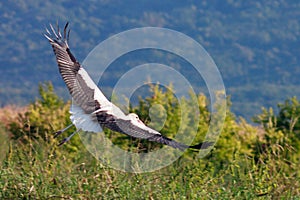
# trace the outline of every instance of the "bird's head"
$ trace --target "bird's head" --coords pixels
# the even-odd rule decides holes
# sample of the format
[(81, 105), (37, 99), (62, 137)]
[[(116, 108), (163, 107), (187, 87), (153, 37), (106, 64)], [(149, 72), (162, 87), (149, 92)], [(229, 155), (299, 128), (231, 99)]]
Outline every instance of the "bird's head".
[(138, 115), (134, 113), (130, 113), (129, 115), (128, 113), (128, 116), (132, 123), (138, 125), (144, 125), (144, 123), (140, 120)]

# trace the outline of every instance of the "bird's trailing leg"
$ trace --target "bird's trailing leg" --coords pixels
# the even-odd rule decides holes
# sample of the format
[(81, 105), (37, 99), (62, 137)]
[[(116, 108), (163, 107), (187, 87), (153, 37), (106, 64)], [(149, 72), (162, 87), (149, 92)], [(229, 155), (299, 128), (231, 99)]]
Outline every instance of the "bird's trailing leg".
[(60, 146), (71, 139), (75, 134), (79, 132), (79, 130), (76, 131), (71, 134), (71, 135), (66, 138), (65, 138), (57, 145)]
[(60, 131), (55, 132), (54, 137), (55, 138), (67, 130), (73, 126), (73, 124), (71, 124), (69, 125), (63, 129), (59, 130)]

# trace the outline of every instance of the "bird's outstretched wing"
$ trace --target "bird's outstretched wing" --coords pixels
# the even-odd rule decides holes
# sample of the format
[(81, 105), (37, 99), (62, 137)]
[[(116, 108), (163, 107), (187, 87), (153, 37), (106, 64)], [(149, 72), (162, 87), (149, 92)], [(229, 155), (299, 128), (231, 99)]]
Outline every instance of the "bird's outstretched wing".
[(175, 148), (182, 150), (182, 151), (186, 149), (206, 149), (214, 144), (213, 142), (209, 142), (207, 141), (199, 143), (196, 145), (188, 145), (180, 143), (172, 139), (166, 137), (162, 135), (153, 135), (152, 137), (148, 138), (149, 141), (153, 141), (167, 145), (172, 147)]
[[(139, 125), (133, 124), (130, 119), (119, 118), (106, 112), (101, 112), (101, 111), (96, 113), (96, 116), (99, 123), (102, 126), (106, 127), (114, 131), (122, 133), (130, 136), (136, 138), (144, 139), (155, 142), (170, 146), (177, 149), (184, 150), (189, 148), (192, 149), (205, 149), (213, 145), (213, 142), (206, 142), (200, 143), (196, 145), (191, 146), (183, 144), (162, 135), (157, 131), (143, 124)], [(95, 102), (97, 107), (98, 102)]]
[[(191, 146), (183, 144), (162, 135), (158, 132), (146, 126), (144, 127), (140, 127), (133, 124), (132, 124), (130, 120), (126, 120), (112, 117), (110, 121), (106, 121), (106, 127), (107, 127), (112, 130), (122, 133), (126, 134), (135, 138), (145, 139), (149, 141), (155, 142), (170, 146), (177, 149), (184, 150), (189, 148), (194, 149), (205, 149), (214, 144), (211, 142), (206, 142), (200, 143), (196, 145)], [(99, 115), (96, 117), (99, 118)]]
[[(200, 144), (192, 146), (185, 145), (163, 136), (158, 132), (146, 126), (138, 126), (132, 123), (130, 119), (116, 106), (109, 101), (107, 99), (93, 81), (85, 70), (76, 59), (71, 52), (68, 45), (68, 41), (70, 30), (68, 30), (68, 23), (64, 26), (63, 36), (61, 33), (58, 26), (56, 32), (50, 23), (51, 32), (47, 29), (44, 35), (49, 41), (52, 46), (58, 65), (60, 74), (65, 82), (72, 97), (76, 104), (71, 109), (71, 120), (76, 127), (86, 131), (90, 131), (97, 132), (101, 130), (99, 125), (106, 127), (114, 131), (120, 132), (136, 138), (139, 138), (164, 144), (182, 150), (189, 148), (199, 149), (210, 147), (213, 143), (209, 142), (200, 143)], [(93, 118), (95, 115), (96, 119)]]
[(49, 40), (49, 41), (52, 46), (58, 65), (59, 71), (73, 99), (78, 106), (83, 109), (85, 113), (89, 114), (95, 111), (95, 104), (94, 104), (96, 97), (101, 106), (108, 106), (111, 104), (98, 88), (85, 70), (76, 59), (70, 50), (68, 43), (70, 29), (68, 29), (68, 23), (66, 23), (62, 35), (57, 24), (57, 29), (56, 31), (50, 23), (51, 33), (47, 28), (46, 31), (47, 33), (43, 35)]
[(160, 143), (166, 145), (182, 150), (182, 151), (189, 148), (194, 149), (205, 149), (212, 145), (214, 143), (210, 142), (206, 142), (197, 144), (198, 145), (191, 146), (181, 143), (178, 142), (174, 140), (164, 136), (160, 134), (157, 134), (156, 131), (148, 127), (141, 128), (129, 122), (120, 122), (119, 120), (118, 125), (123, 130), (125, 130), (126, 134), (127, 134), (134, 137), (139, 138), (145, 139), (150, 141)]

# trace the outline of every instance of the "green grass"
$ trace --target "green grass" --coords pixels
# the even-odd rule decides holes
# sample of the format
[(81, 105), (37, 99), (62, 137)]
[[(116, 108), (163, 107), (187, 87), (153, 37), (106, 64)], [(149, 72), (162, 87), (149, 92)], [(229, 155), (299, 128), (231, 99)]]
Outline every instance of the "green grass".
[(1, 123), (0, 126), (0, 148), (1, 146), (0, 151), (0, 165), (5, 158), (7, 152), (9, 148), (9, 139), (8, 134), (5, 130), (4, 126)]
[(77, 153), (67, 153), (65, 146), (59, 149), (56, 145), (58, 142), (53, 140), (46, 142), (40, 139), (35, 140), (29, 140), (25, 143), (18, 141), (11, 141), (9, 151), (0, 169), (0, 199), (19, 199), (17, 198), (34, 199), (58, 198), (66, 199), (185, 199), (248, 199), (263, 198), (268, 199), (281, 198), (283, 199), (300, 197), (299, 173), (289, 174), (284, 172), (275, 160), (262, 164), (256, 164), (252, 159), (245, 157), (240, 157), (236, 160), (220, 169), (215, 167), (213, 162), (208, 159), (203, 160), (193, 159), (189, 156), (184, 156), (169, 166), (157, 171), (150, 173), (136, 174), (117, 171), (106, 166), (94, 158), (82, 147)]
[[(69, 103), (66, 104), (54, 94), (49, 84), (48, 90), (40, 86), (41, 99), (28, 106), (27, 111), (5, 126), (0, 126), (0, 143), (1, 147), (0, 156), (0, 199), (223, 199), (300, 199), (300, 152), (299, 127), (300, 104), (295, 98), (285, 103), (282, 109), (285, 115), (277, 118), (271, 110), (265, 110), (255, 118), (264, 126), (259, 127), (248, 124), (245, 120), (236, 121), (234, 115), (228, 110), (224, 124), (223, 131), (214, 149), (203, 159), (198, 159), (196, 152), (187, 152), (169, 166), (153, 172), (137, 174), (117, 171), (95, 159), (85, 148), (77, 135), (69, 142), (60, 147), (57, 146), (59, 139), (53, 139), (53, 132), (70, 123), (69, 118)], [(171, 95), (156, 89), (154, 97), (140, 102), (140, 106), (134, 109), (139, 115), (146, 118), (148, 109), (153, 103), (164, 105), (171, 119), (165, 123), (168, 133), (176, 132), (177, 110)], [(139, 150), (138, 147), (149, 144), (144, 141), (136, 140), (124, 140), (116, 134), (107, 135), (122, 148)], [(203, 96), (198, 97), (201, 112), (199, 126), (198, 135), (205, 133), (209, 122), (209, 113)], [(292, 126), (283, 126), (286, 122), (293, 121)], [(156, 149), (161, 147), (150, 144), (151, 148)], [(64, 137), (74, 130), (70, 130)], [(277, 126), (280, 121), (283, 125)]]

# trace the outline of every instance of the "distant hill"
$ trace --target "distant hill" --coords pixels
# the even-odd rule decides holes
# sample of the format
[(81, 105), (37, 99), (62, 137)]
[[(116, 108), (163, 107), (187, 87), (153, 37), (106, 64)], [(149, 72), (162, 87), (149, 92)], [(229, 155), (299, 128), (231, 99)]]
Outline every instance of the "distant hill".
[[(33, 100), (36, 96), (38, 83), (51, 80), (60, 95), (67, 98), (66, 89), (59, 75), (51, 48), (42, 34), (46, 26), (57, 21), (62, 25), (69, 20), (71, 24), (71, 33), (70, 44), (72, 51), (81, 62), (97, 44), (112, 35), (132, 28), (148, 26), (156, 26), (168, 28), (181, 32), (193, 38), (203, 45), (215, 61), (223, 77), (227, 92), (231, 97), (233, 104), (232, 109), (234, 113), (248, 118), (259, 112), (261, 106), (275, 106), (278, 102), (291, 96), (300, 96), (300, 64), (299, 60), (300, 46), (300, 2), (289, 0), (221, 1), (216, 0), (208, 1), (150, 1), (144, 0), (136, 1), (106, 0), (85, 2), (81, 1), (39, 1), (29, 0), (25, 2), (20, 0), (0, 2), (0, 56), (1, 69), (0, 78), (0, 105), (13, 104), (25, 104)], [(118, 76), (118, 67), (112, 67), (105, 81), (105, 90), (113, 86)], [(130, 65), (134, 56), (128, 56), (129, 60), (118, 62), (119, 65)], [(185, 67), (179, 65), (179, 69)]]

